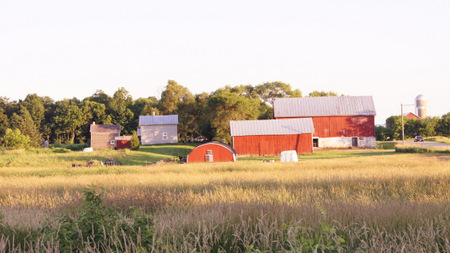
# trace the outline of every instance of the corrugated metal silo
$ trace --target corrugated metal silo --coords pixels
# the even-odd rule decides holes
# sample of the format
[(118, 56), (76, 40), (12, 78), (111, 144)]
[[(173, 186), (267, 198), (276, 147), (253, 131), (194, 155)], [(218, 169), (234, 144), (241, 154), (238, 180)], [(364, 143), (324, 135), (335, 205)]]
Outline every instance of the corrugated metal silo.
[(416, 105), (417, 115), (421, 118), (425, 118), (427, 115), (427, 99), (423, 94), (416, 96)]

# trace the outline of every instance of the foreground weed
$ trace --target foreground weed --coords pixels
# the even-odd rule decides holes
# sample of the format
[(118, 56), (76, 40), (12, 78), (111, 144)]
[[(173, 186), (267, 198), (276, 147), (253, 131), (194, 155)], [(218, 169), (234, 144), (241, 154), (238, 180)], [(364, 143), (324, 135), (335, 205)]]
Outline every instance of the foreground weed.
[(288, 242), (289, 246), (288, 248), (294, 252), (318, 252), (316, 251), (325, 252), (337, 252), (340, 247), (345, 241), (342, 237), (337, 234), (336, 228), (329, 225), (326, 223), (327, 218), (326, 209), (320, 208), (322, 216), (321, 224), (318, 230), (316, 230), (310, 227), (296, 226), (284, 224), (283, 223), (282, 230), (286, 232), (285, 240)]
[(115, 209), (102, 205), (102, 199), (103, 191), (99, 192), (97, 187), (93, 186), (89, 186), (82, 191), (84, 205), (78, 212), (78, 216), (74, 217), (68, 213), (58, 216), (55, 224), (48, 222), (46, 226), (42, 229), (46, 236), (46, 241), (51, 241), (55, 240), (59, 242), (59, 249), (64, 252), (81, 251), (86, 248), (95, 248), (101, 250), (98, 245), (106, 246), (109, 248), (114, 244), (117, 250), (123, 251), (122, 245), (127, 245), (130, 241), (136, 244), (150, 246), (152, 241), (154, 228), (152, 218), (139, 210), (131, 209), (128, 213), (127, 217), (123, 216)]

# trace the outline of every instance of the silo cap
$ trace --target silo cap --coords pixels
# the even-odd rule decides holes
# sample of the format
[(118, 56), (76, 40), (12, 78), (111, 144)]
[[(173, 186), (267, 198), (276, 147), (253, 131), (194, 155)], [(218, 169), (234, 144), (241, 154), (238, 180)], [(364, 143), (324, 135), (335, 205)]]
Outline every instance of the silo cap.
[(421, 94), (417, 96), (416, 99), (417, 100), (426, 100), (428, 99), (424, 96), (426, 95)]

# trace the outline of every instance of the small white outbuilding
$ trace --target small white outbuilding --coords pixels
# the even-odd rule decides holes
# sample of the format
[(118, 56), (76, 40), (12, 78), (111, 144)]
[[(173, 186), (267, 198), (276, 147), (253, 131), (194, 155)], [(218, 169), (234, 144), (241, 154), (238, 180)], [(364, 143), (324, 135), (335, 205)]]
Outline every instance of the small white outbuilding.
[(280, 161), (283, 162), (298, 162), (298, 158), (297, 153), (295, 150), (290, 150), (286, 151), (282, 151), (281, 153), (281, 156)]

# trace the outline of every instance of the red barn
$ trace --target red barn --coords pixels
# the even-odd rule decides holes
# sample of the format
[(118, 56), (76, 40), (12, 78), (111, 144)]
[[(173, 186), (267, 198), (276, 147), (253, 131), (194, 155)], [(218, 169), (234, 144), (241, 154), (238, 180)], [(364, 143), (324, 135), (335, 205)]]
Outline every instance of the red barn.
[(236, 151), (230, 146), (224, 143), (214, 141), (212, 142), (206, 143), (198, 146), (190, 152), (186, 159), (186, 163), (197, 162), (236, 162)]
[(280, 98), (274, 99), (274, 117), (277, 119), (302, 118), (312, 118), (314, 125), (314, 130), (313, 141), (315, 147), (336, 148), (353, 147), (376, 148), (375, 125), (374, 119), (375, 115), (375, 107), (371, 96), (342, 96), (340, 97), (317, 97), (295, 98)]
[(312, 137), (314, 130), (312, 119), (308, 118), (303, 119), (269, 120), (230, 121), (230, 125), (231, 135), (233, 139), (233, 147), (239, 155), (255, 155), (259, 156), (268, 155), (277, 155), (286, 150), (296, 150), (298, 154), (307, 153), (313, 153)]
[(411, 112), (407, 113), (405, 113), (404, 116), (409, 119), (414, 119), (418, 120), (421, 118), (415, 114)]

